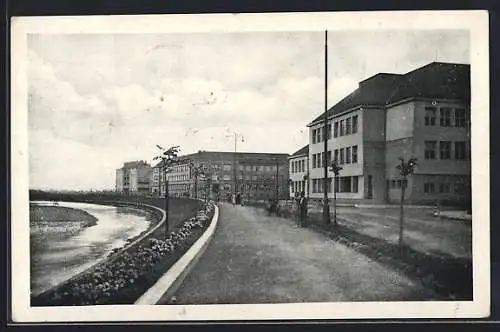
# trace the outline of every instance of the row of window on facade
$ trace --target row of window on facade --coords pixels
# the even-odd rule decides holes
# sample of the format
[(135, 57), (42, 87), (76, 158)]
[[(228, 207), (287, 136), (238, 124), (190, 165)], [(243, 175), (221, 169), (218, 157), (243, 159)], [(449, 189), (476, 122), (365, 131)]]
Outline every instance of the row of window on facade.
[(291, 173), (305, 172), (305, 160), (303, 159), (301, 160), (291, 161), (291, 165), (290, 170), (291, 168)]
[[(358, 115), (354, 115), (345, 119), (334, 122), (334, 126), (333, 135), (335, 138), (340, 136), (344, 136), (358, 133)], [(312, 143), (314, 144), (323, 141), (325, 137), (324, 127), (325, 126), (312, 130)], [(332, 125), (328, 123), (327, 129), (327, 133), (328, 139), (331, 139), (332, 133)]]
[(306, 187), (306, 181), (293, 181), (292, 180), (290, 190), (291, 188), (291, 193), (299, 193), (306, 190), (305, 185)]
[[(466, 127), (467, 122), (465, 109), (461, 108), (441, 107), (439, 110), (439, 114), (440, 126), (447, 127), (453, 127), (451, 126), (460, 127)], [(437, 107), (425, 107), (425, 126), (436, 126)]]
[(168, 175), (169, 181), (186, 181), (190, 179), (190, 176), (188, 175)]
[[(343, 177), (335, 177), (336, 181), (335, 182), (335, 192), (346, 193), (358, 193), (358, 176), (345, 176)], [(324, 187), (324, 178), (317, 179), (312, 179), (312, 193), (323, 193)], [(327, 179), (327, 189), (330, 194), (332, 191), (332, 179), (331, 177)]]
[(448, 141), (425, 141), (425, 159), (431, 160), (436, 158), (436, 151), (439, 142), (439, 155), (440, 159), (451, 159), (452, 153), (452, 144), (453, 146), (453, 151), (454, 159), (459, 160), (463, 160), (467, 159), (467, 146), (465, 141), (458, 141), (454, 142)]
[[(437, 194), (453, 193), (462, 194), (465, 187), (463, 177), (454, 177), (432, 176), (424, 176), (424, 186), (423, 191), (427, 194), (432, 194), (439, 193)], [(407, 189), (408, 185), (407, 180), (397, 179), (387, 180), (387, 185), (388, 189), (401, 189), (403, 184)]]
[[(358, 147), (356, 144), (355, 146), (345, 147), (347, 148), (335, 149), (334, 152), (333, 160), (338, 164), (349, 164), (353, 163), (353, 164), (358, 162)], [(320, 152), (322, 153), (313, 154), (312, 164), (312, 168), (319, 168), (323, 167), (323, 162), (325, 159), (325, 152)], [(327, 161), (330, 162), (332, 161), (332, 151), (327, 151)]]

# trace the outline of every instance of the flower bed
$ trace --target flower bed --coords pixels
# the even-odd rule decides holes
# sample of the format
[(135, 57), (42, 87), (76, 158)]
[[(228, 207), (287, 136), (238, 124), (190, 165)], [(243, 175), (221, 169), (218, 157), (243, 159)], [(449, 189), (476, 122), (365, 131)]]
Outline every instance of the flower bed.
[(203, 204), (201, 209), (194, 215), (183, 223), (177, 232), (172, 232), (165, 238), (163, 230), (156, 231), (136, 245), (123, 252), (112, 254), (108, 259), (87, 272), (61, 285), (54, 290), (32, 299), (32, 306), (86, 305), (105, 304), (132, 304), (168, 270), (189, 248), (201, 235), (210, 223), (214, 212), (213, 203)]

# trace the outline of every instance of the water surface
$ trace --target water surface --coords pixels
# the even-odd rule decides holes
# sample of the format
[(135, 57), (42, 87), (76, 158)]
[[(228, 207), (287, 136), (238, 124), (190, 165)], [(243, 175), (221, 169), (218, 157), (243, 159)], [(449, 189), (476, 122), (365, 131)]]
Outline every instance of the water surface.
[[(128, 239), (135, 237), (147, 229), (152, 217), (150, 213), (142, 210), (126, 207), (117, 207), (85, 203), (59, 202), (59, 206), (81, 209), (98, 218), (97, 225), (81, 229), (77, 222), (69, 222), (55, 223), (53, 227), (47, 227), (47, 222), (41, 223), (30, 221), (31, 251), (31, 293), (36, 295), (66, 280), (90, 267), (105, 258), (113, 249), (123, 247)], [(30, 203), (53, 205), (52, 202), (35, 201)]]

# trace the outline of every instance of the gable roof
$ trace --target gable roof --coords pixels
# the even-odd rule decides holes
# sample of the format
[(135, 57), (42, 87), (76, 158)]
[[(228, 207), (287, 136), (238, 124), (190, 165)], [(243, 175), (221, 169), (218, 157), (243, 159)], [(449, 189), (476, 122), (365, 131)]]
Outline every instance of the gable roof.
[[(425, 66), (404, 74), (379, 73), (359, 83), (359, 87), (328, 110), (327, 115), (329, 117), (359, 106), (386, 106), (408, 98), (414, 98), (457, 99), (466, 102), (470, 102), (470, 65), (464, 64), (443, 63), (439, 62), (433, 62)], [(324, 119), (324, 113), (314, 119), (308, 126), (319, 121)]]
[(298, 150), (290, 156), (293, 157), (304, 155), (308, 155), (309, 151), (309, 145), (307, 145)]

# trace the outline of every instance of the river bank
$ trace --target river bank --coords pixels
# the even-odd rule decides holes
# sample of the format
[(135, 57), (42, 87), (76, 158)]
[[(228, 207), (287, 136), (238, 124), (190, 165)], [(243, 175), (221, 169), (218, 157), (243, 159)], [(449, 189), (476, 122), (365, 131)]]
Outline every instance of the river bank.
[(36, 201), (36, 206), (32, 206), (32, 218), (30, 224), (30, 250), (31, 290), (33, 297), (78, 274), (104, 259), (114, 250), (122, 247), (155, 224), (157, 219), (151, 212), (133, 207), (100, 205), (83, 203), (59, 202), (59, 206), (53, 206), (51, 202), (44, 202)]

